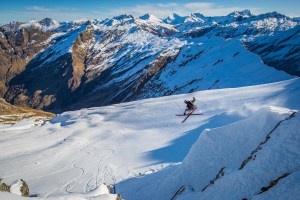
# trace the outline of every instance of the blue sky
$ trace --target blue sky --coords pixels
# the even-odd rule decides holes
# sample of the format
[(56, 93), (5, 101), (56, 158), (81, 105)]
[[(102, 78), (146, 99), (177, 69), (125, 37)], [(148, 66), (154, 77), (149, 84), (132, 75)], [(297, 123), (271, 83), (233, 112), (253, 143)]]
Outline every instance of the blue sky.
[(183, 0), (179, 1), (173, 0), (147, 0), (143, 1), (133, 0), (54, 0), (1, 0), (0, 7), (0, 23), (7, 23), (11, 21), (27, 21), (33, 19), (42, 19), (46, 17), (49, 17), (59, 21), (67, 21), (84, 18), (90, 19), (99, 18), (97, 19), (109, 18), (121, 14), (131, 14), (137, 17), (147, 13), (153, 14), (160, 18), (165, 17), (172, 13), (177, 13), (181, 15), (187, 15), (193, 12), (199, 12), (207, 16), (215, 16), (226, 15), (235, 10), (249, 9), (255, 14), (276, 11), (291, 17), (300, 17), (300, 0), (215, 0), (198, 1), (188, 0)]

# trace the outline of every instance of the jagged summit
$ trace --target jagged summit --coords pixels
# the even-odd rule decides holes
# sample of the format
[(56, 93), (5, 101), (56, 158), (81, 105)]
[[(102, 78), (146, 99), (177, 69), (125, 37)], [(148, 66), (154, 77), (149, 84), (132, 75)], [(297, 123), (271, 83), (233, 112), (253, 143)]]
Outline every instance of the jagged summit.
[(203, 14), (199, 13), (193, 13), (189, 16), (193, 17), (200, 18), (206, 18)]
[(0, 26), (6, 30), (13, 31), (14, 31), (18, 30), (22, 28), (30, 28), (30, 27), (46, 31), (57, 29), (60, 25), (61, 24), (57, 21), (49, 18), (45, 18), (41, 20), (31, 20), (27, 22), (18, 22), (14, 21), (8, 24), (6, 24), (2, 26)]
[(139, 17), (139, 19), (144, 20), (150, 21), (153, 22), (158, 22), (162, 23), (162, 20), (151, 14), (147, 13), (145, 14), (144, 15)]
[(253, 16), (253, 15), (250, 10), (251, 9), (247, 9), (245, 10), (239, 11), (235, 11), (229, 14), (228, 16), (239, 17), (240, 17), (240, 16), (245, 18)]
[(80, 25), (84, 24), (89, 20), (85, 18), (81, 18), (83, 19), (77, 19), (70, 22), (75, 25)]
[(119, 15), (114, 17), (110, 19), (108, 18), (104, 20), (100, 21), (100, 24), (103, 24), (107, 26), (119, 26), (125, 24), (129, 24), (134, 23), (135, 19), (132, 15), (122, 14), (123, 15)]
[(57, 21), (50, 19), (52, 18), (44, 18), (44, 19), (39, 21), (40, 24), (46, 26), (50, 26), (58, 22), (55, 22)]
[(183, 23), (187, 17), (185, 16), (181, 16), (175, 13), (172, 13), (172, 14), (168, 16), (169, 17), (163, 19), (163, 22), (169, 24), (174, 24), (172, 25)]
[(266, 18), (276, 18), (281, 19), (279, 18), (291, 19), (291, 18), (287, 16), (276, 11), (271, 12), (258, 15), (257, 17)]
[(113, 17), (113, 19), (121, 21), (126, 20), (130, 20), (135, 18), (131, 15), (127, 14), (123, 14), (118, 16)]
[(203, 14), (199, 13), (191, 13), (190, 16), (189, 15), (185, 21), (186, 22), (198, 22), (202, 23), (206, 21), (207, 19)]

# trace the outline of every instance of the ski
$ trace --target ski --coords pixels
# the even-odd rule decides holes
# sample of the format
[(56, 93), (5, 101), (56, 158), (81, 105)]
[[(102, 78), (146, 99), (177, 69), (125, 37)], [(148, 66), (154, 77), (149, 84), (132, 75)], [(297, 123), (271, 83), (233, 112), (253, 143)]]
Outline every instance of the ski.
[(184, 123), (193, 113), (197, 108), (196, 106), (186, 117), (181, 123)]
[[(202, 113), (192, 113), (194, 114), (189, 114), (192, 115), (205, 115)], [(188, 115), (180, 114), (176, 114), (176, 116), (186, 116)]]

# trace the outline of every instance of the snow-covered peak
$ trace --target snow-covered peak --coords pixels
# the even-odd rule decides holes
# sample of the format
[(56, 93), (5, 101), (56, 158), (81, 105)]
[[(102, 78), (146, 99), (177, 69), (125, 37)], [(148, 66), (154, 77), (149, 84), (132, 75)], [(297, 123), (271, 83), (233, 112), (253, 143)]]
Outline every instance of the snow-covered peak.
[(135, 24), (142, 28), (143, 29), (153, 33), (165, 36), (166, 35), (171, 35), (177, 31), (173, 26), (173, 25), (165, 23), (160, 19), (153, 15), (147, 13), (147, 14), (135, 19)]
[(40, 20), (31, 20), (27, 22), (15, 22), (15, 21), (8, 24), (1, 26), (5, 29), (11, 31), (16, 31), (22, 28), (34, 28), (39, 29), (43, 31), (48, 31), (57, 29), (60, 25), (61, 24), (57, 21), (49, 18), (46, 18), (39, 21)]
[(290, 18), (282, 14), (275, 11), (273, 12), (266, 13), (264, 14), (258, 15), (258, 17), (265, 18), (278, 18), (276, 19), (285, 18), (290, 19)]
[(81, 25), (85, 24), (88, 20), (89, 19), (83, 18), (82, 19), (74, 20), (71, 22), (75, 25)]
[(237, 17), (242, 17), (247, 18), (253, 16), (250, 10), (248, 9), (241, 11), (235, 11), (229, 14), (228, 16)]
[(49, 18), (45, 18), (45, 19), (39, 21), (35, 20), (32, 20), (28, 22), (21, 25), (20, 26), (19, 28), (28, 28), (30, 27), (37, 28), (43, 31), (48, 31), (53, 30), (59, 27), (60, 25), (60, 23), (56, 21)]
[(123, 14), (122, 15), (116, 16), (112, 18), (111, 19), (107, 18), (103, 20), (98, 23), (98, 22), (97, 20), (96, 24), (100, 24), (110, 27), (113, 26), (117, 26), (127, 24), (131, 24), (135, 22), (135, 18), (131, 15)]
[(40, 23), (40, 24), (44, 26), (49, 26), (47, 27), (51, 26), (55, 25), (53, 26), (57, 25), (55, 26), (59, 25), (59, 22), (56, 21), (49, 18), (46, 18), (38, 22)]
[(139, 17), (140, 18), (138, 19), (145, 20), (155, 23), (160, 22), (158, 23), (163, 23), (162, 20), (161, 20), (155, 16), (147, 13), (147, 14), (144, 15)]
[(194, 17), (201, 18), (205, 18), (205, 16), (203, 14), (199, 13), (192, 13), (191, 16)]
[(132, 15), (122, 14), (124, 15), (120, 15), (112, 18), (113, 19), (108, 21), (114, 22), (111, 24), (125, 24), (123, 23), (129, 24), (134, 23), (135, 20), (133, 16)]
[(174, 24), (172, 25), (183, 23), (187, 17), (178, 15), (179, 14), (174, 13), (170, 15), (166, 18), (162, 20), (164, 21), (162, 22), (169, 24)]
[(200, 22), (202, 23), (206, 21), (206, 17), (203, 15), (199, 13), (193, 13), (188, 17), (186, 18), (185, 22)]

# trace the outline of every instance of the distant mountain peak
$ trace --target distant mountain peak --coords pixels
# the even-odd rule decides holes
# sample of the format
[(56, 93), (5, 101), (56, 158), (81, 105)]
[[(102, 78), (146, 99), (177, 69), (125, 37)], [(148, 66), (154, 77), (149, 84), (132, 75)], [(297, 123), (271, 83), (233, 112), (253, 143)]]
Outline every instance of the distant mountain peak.
[(39, 22), (43, 24), (48, 26), (52, 24), (51, 23), (56, 22), (57, 21), (50, 19), (52, 18), (45, 18), (39, 21)]
[(50, 18), (45, 18), (41, 20), (36, 20), (34, 19), (27, 22), (18, 22), (14, 21), (2, 26), (4, 29), (12, 31), (16, 31), (23, 28), (30, 28), (30, 27), (38, 29), (45, 31), (53, 30), (59, 27), (60, 25), (60, 23)]
[(190, 16), (187, 17), (185, 21), (188, 22), (198, 22), (202, 23), (206, 21), (206, 18), (203, 14), (199, 13), (191, 13)]
[(117, 16), (113, 17), (113, 19), (121, 21), (124, 20), (129, 19), (133, 19), (135, 18), (131, 15), (125, 14), (124, 14)]
[(47, 30), (52, 30), (59, 27), (60, 25), (61, 24), (57, 21), (50, 18), (45, 18), (37, 22), (42, 26), (42, 29)]
[(168, 16), (171, 17), (174, 19), (179, 17), (183, 17), (175, 13), (173, 13), (170, 15)]
[(144, 14), (144, 15), (139, 17), (139, 19), (151, 21), (157, 21), (161, 22), (163, 20), (161, 20), (155, 16), (148, 13)]
[(85, 18), (81, 18), (83, 19), (73, 20), (72, 23), (74, 24), (78, 24), (79, 25), (84, 24), (89, 20)]
[(199, 13), (192, 13), (191, 16), (194, 17), (201, 18), (205, 18), (205, 16), (203, 14)]
[(184, 22), (187, 17), (185, 16), (181, 16), (175, 13), (172, 13), (172, 14), (168, 16), (169, 17), (163, 19), (163, 22), (169, 24), (179, 24)]
[(278, 12), (274, 11), (272, 12), (267, 13), (259, 15), (261, 16), (271, 18), (290, 18)]
[(228, 16), (239, 17), (239, 16), (244, 17), (249, 17), (253, 16), (253, 15), (250, 10), (251, 9), (244, 9), (246, 10), (239, 11), (235, 11), (229, 14)]

